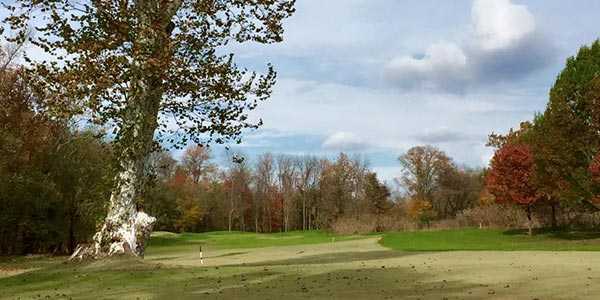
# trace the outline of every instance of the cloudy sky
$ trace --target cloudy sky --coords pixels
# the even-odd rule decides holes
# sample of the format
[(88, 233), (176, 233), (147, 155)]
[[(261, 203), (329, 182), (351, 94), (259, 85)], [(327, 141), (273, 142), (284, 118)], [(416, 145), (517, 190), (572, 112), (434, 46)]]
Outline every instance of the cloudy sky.
[[(272, 98), (251, 114), (253, 118), (262, 118), (265, 124), (261, 129), (247, 133), (243, 144), (233, 147), (234, 151), (242, 152), (252, 159), (261, 153), (313, 154), (334, 157), (341, 151), (362, 155), (382, 179), (389, 181), (399, 174), (398, 156), (412, 146), (430, 144), (444, 150), (460, 165), (482, 167), (487, 165), (492, 151), (484, 145), (490, 132), (504, 132), (544, 109), (549, 89), (567, 57), (574, 55), (580, 46), (590, 43), (599, 37), (600, 1), (594, 0), (452, 0), (297, 0), (297, 13), (286, 21), (285, 43), (273, 45), (240, 44), (233, 49), (240, 65), (261, 71), (269, 61), (275, 65), (279, 76)], [(222, 150), (218, 147), (214, 150), (218, 160), (224, 161)]]
[(259, 70), (269, 61), (275, 65), (279, 75), (273, 97), (252, 115), (262, 118), (265, 124), (261, 129), (247, 135), (243, 144), (235, 148), (251, 157), (262, 152), (327, 155), (332, 156), (341, 151), (362, 154), (383, 179), (390, 180), (400, 172), (396, 157), (414, 145), (432, 144), (447, 152), (459, 164), (475, 167), (487, 166), (492, 150), (484, 146), (489, 132), (504, 132), (544, 109), (549, 89), (567, 57), (573, 55), (581, 45), (588, 44), (599, 37), (600, 1), (593, 0), (572, 2), (559, 0), (530, 1), (508, 0), (443, 1), (439, 0), (404, 1), (400, 0), (298, 0), (296, 14), (286, 22), (285, 42), (277, 45), (242, 45), (236, 51), (240, 63)]

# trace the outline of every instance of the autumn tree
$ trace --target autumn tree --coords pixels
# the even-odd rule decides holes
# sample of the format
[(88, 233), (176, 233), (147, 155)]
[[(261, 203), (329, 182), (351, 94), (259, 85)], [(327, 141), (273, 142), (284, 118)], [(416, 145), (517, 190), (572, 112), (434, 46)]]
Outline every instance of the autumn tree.
[(532, 233), (532, 207), (540, 198), (533, 180), (535, 169), (534, 158), (529, 146), (522, 144), (513, 144), (509, 143), (504, 145), (496, 151), (491, 162), (491, 166), (486, 178), (486, 186), (489, 192), (494, 195), (497, 203), (509, 203), (521, 206), (526, 210), (528, 221), (528, 231), (530, 236)]
[(357, 187), (360, 187), (359, 178), (364, 169), (360, 161), (351, 159), (346, 153), (341, 153), (334, 162), (324, 160), (321, 175), (319, 181), (320, 182), (321, 204), (319, 210), (319, 225), (324, 227), (328, 226), (338, 218), (345, 215), (357, 218), (356, 204), (359, 199), (364, 199), (357, 191)]
[(593, 188), (593, 192), (594, 196), (592, 200), (595, 203), (600, 203), (600, 154), (597, 154), (589, 167), (589, 171), (592, 178), (594, 184)]
[[(453, 167), (450, 158), (442, 151), (432, 146), (417, 146), (410, 149), (398, 158), (402, 168), (402, 174), (400, 178), (400, 183), (408, 193), (410, 197), (416, 199), (415, 201), (422, 201), (429, 202), (428, 208), (430, 207), (437, 189), (440, 176), (446, 169)], [(417, 206), (424, 207), (422, 204)]]
[[(249, 121), (247, 112), (255, 108), (258, 102), (269, 98), (276, 74), (271, 67), (262, 76), (236, 66), (232, 54), (227, 54), (227, 44), (249, 42), (267, 43), (281, 42), (283, 32), (282, 21), (294, 12), (294, 0), (255, 1), (195, 0), (146, 1), (142, 0), (80, 2), (76, 1), (44, 1), (18, 0), (7, 5), (9, 15), (4, 21), (12, 31), (6, 38), (13, 41), (28, 40), (52, 57), (48, 61), (27, 59), (31, 68), (31, 82), (49, 93), (56, 114), (85, 113), (95, 123), (115, 126), (114, 145), (119, 170), (111, 196), (107, 216), (99, 231), (94, 236), (93, 246), (78, 249), (73, 257), (91, 256), (98, 257), (121, 253), (143, 255), (145, 241), (148, 237), (155, 219), (137, 208), (143, 186), (145, 165), (154, 145), (155, 135), (159, 141), (182, 145), (190, 139), (199, 144), (231, 142), (239, 142), (244, 129), (257, 127), (261, 123)], [(31, 35), (26, 34), (33, 23), (37, 31)]]

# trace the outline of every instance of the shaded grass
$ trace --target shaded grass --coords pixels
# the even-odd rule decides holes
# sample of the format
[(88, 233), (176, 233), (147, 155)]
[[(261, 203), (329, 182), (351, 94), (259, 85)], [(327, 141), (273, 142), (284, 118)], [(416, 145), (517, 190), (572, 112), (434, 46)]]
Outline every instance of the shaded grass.
[[(114, 258), (97, 262), (90, 263), (72, 264), (58, 263), (48, 268), (5, 278), (0, 278), (0, 298), (63, 298), (86, 299), (107, 299), (140, 298), (145, 299), (158, 297), (167, 298), (176, 295), (185, 295), (197, 290), (213, 289), (222, 286), (234, 286), (240, 283), (236, 269), (213, 269), (205, 268), (169, 267), (132, 258)], [(252, 271), (244, 273), (244, 278), (254, 278), (258, 276)], [(265, 272), (259, 276), (272, 275)]]
[(296, 258), (266, 261), (258, 263), (248, 264), (244, 264), (244, 266), (276, 266), (299, 265), (313, 265), (337, 263), (342, 263), (363, 262), (371, 260), (378, 260), (396, 258), (415, 254), (418, 252), (402, 252), (396, 251), (383, 250), (379, 251), (351, 252), (341, 252), (321, 254), (307, 256)]
[(395, 250), (412, 251), (444, 251), (467, 250), (482, 250), (513, 251), (528, 250), (551, 251), (600, 251), (600, 235), (595, 232), (561, 231), (540, 231), (532, 236), (528, 236), (525, 230), (514, 230), (508, 231), (489, 229), (461, 229), (457, 230), (424, 231), (385, 233), (380, 243), (384, 246)]
[(333, 299), (366, 298), (377, 299), (386, 298), (434, 296), (439, 299), (443, 296), (464, 294), (466, 290), (476, 288), (476, 285), (455, 281), (433, 282), (424, 274), (417, 274), (414, 270), (407, 268), (362, 268), (351, 270), (337, 270), (314, 274), (299, 274), (296, 268), (286, 267), (275, 268), (257, 267), (229, 267), (211, 268), (167, 267), (130, 258), (118, 258), (97, 262), (72, 265), (59, 263), (50, 268), (38, 271), (0, 279), (0, 298), (105, 299), (199, 299), (280, 299), (284, 294), (286, 299)]

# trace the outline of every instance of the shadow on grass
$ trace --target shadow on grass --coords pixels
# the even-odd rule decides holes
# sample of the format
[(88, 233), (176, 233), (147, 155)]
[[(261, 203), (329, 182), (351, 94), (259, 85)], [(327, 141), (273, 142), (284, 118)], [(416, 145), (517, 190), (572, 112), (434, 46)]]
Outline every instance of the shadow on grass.
[[(564, 228), (559, 229), (545, 228), (537, 228), (533, 230), (533, 235), (544, 235), (549, 237), (558, 239), (576, 241), (581, 240), (585, 240), (600, 239), (600, 231), (582, 230), (572, 230)], [(527, 229), (511, 229), (503, 232), (504, 235), (519, 236), (525, 236), (529, 235)]]
[(406, 252), (382, 250), (383, 251), (355, 252), (350, 252), (330, 253), (306, 256), (296, 258), (280, 260), (275, 260), (260, 262), (259, 263), (245, 264), (242, 266), (273, 266), (296, 265), (324, 264), (337, 263), (348, 263), (352, 262), (382, 259), (402, 257), (405, 256), (419, 254), (419, 252)]
[(285, 274), (264, 282), (255, 282), (246, 285), (224, 289), (215, 294), (204, 294), (207, 299), (340, 299), (410, 299), (418, 298), (445, 299), (451, 297), (463, 298), (469, 295), (471, 290), (481, 288), (481, 285), (467, 283), (457, 280), (450, 280), (432, 281), (430, 276), (420, 273), (408, 268), (362, 268), (358, 269), (333, 271), (312, 275)]
[(254, 281), (280, 275), (272, 271), (259, 271), (251, 270), (243, 274), (236, 274), (234, 270), (222, 268), (214, 268), (166, 267), (160, 264), (145, 262), (139, 259), (127, 258), (110, 259), (77, 263), (58, 263), (46, 268), (26, 273), (8, 277), (0, 278), (0, 298), (12, 299), (16, 298), (105, 299), (120, 299), (141, 298), (178, 299), (188, 297), (198, 290), (217, 291), (225, 288), (236, 287), (248, 281)]
[(230, 253), (226, 253), (221, 255), (213, 256), (210, 258), (225, 257), (239, 255), (246, 254), (250, 252), (232, 252)]

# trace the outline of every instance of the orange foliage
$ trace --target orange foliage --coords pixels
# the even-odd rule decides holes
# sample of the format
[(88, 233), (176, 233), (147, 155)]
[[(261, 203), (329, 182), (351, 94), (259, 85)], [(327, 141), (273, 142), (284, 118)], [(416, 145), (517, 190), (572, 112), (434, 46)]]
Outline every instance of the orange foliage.
[(428, 201), (416, 198), (413, 198), (408, 201), (407, 206), (407, 213), (409, 217), (415, 220), (422, 220), (431, 214), (432, 206), (430, 202)]

